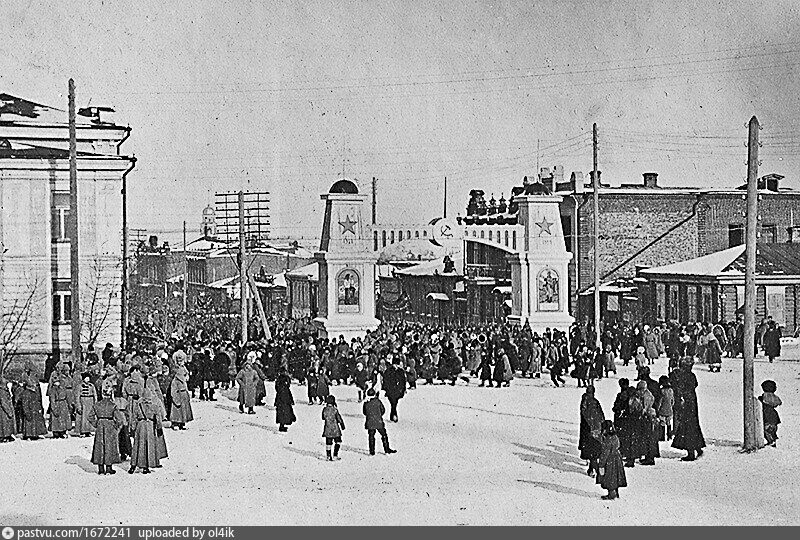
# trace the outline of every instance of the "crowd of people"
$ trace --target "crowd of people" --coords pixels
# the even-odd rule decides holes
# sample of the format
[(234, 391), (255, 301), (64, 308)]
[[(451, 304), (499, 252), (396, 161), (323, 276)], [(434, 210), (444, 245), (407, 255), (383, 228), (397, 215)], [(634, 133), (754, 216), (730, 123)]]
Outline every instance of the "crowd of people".
[[(696, 359), (718, 371), (723, 357), (741, 355), (741, 326), (608, 324), (601, 329), (601, 347), (594, 347), (596, 336), (590, 323), (574, 324), (567, 332), (549, 328), (540, 334), (525, 325), (490, 324), (479, 326), (439, 327), (407, 322), (384, 325), (360, 338), (321, 338), (310, 320), (271, 320), (269, 333), (253, 331), (254, 339), (242, 345), (236, 342), (237, 325), (207, 317), (184, 317), (169, 333), (158, 324), (137, 323), (128, 329), (128, 349), (119, 352), (109, 343), (98, 355), (91, 346), (79, 363), (61, 359), (48, 376), (46, 413), (35, 367), (30, 363), (8, 391), (8, 381), (0, 379), (0, 441), (11, 441), (15, 435), (34, 440), (52, 431), (52, 438), (96, 435), (92, 457), (100, 474), (115, 474), (112, 466), (130, 459), (129, 472), (150, 473), (168, 455), (163, 429), (184, 430), (193, 419), (192, 398), (215, 401), (217, 392), (236, 389), (239, 414), (256, 414), (254, 407), (265, 404), (267, 382), (274, 382), (276, 422), (283, 433), (296, 421), (292, 383), (305, 386), (308, 405), (321, 404), (327, 459), (338, 460), (344, 424), (330, 387), (353, 384), (362, 403), (370, 454), (375, 454), (375, 435), (380, 433), (385, 453), (395, 453), (389, 445), (381, 393), (389, 402), (388, 421), (399, 422), (399, 401), (419, 384), (462, 384), (499, 388), (509, 387), (516, 376), (539, 379), (546, 370), (555, 387), (565, 386), (564, 374), (570, 374), (585, 391), (580, 404), (580, 456), (589, 462), (588, 471), (614, 499), (626, 484), (624, 467), (655, 464), (661, 441), (672, 441), (672, 446), (688, 452), (683, 459), (690, 462), (702, 454), (705, 445), (698, 417), (694, 363)], [(594, 382), (617, 372), (617, 359), (625, 366), (634, 360), (638, 373), (634, 384), (624, 377), (612, 408), (613, 416), (608, 419), (594, 393)], [(770, 444), (777, 440), (778, 400), (773, 388), (762, 397)], [(758, 340), (771, 360), (779, 355), (779, 334), (775, 351), (776, 326), (768, 319)], [(656, 381), (651, 376), (651, 366), (664, 355), (668, 358), (667, 373)]]

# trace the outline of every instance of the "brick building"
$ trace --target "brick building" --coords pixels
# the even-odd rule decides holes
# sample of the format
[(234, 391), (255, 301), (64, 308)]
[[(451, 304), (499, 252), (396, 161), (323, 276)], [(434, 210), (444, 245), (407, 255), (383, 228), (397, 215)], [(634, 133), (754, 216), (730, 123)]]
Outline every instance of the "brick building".
[[(713, 253), (744, 242), (745, 186), (723, 189), (690, 187), (672, 188), (660, 186), (657, 173), (644, 173), (642, 183), (621, 185), (616, 187), (601, 183), (599, 227), (601, 281), (605, 283), (635, 276), (637, 267), (659, 266)], [(569, 267), (571, 307), (579, 320), (592, 317), (593, 303), (591, 295), (580, 295), (594, 285), (593, 250), (593, 213), (591, 184), (585, 184), (582, 174), (574, 172), (569, 182), (558, 182), (546, 168), (540, 175), (543, 183), (551, 185), (565, 199), (561, 205), (561, 216), (567, 249), (574, 255)], [(795, 230), (794, 215), (800, 216), (800, 191), (780, 187), (781, 175), (772, 174), (759, 178), (760, 243), (779, 243), (791, 241)]]

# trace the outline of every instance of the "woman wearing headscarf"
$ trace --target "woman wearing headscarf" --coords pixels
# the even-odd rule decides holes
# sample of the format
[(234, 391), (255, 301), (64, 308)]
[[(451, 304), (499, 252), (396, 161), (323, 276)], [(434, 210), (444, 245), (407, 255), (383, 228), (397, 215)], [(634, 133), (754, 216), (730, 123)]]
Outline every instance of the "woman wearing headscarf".
[(275, 383), (276, 393), (274, 404), (276, 409), (276, 423), (279, 424), (279, 431), (284, 432), (288, 431), (288, 425), (291, 425), (296, 419), (293, 409), (294, 402), (290, 387), (291, 381), (288, 372), (284, 367), (279, 372)]
[(691, 370), (693, 362), (691, 358), (685, 356), (680, 363), (680, 367), (669, 374), (675, 397), (675, 432), (672, 447), (687, 450), (687, 456), (681, 459), (685, 461), (693, 461), (702, 454), (705, 443), (699, 423), (699, 419), (696, 389), (698, 384), (696, 377)]
[(236, 381), (238, 385), (238, 400), (240, 413), (245, 413), (245, 407), (247, 410), (247, 414), (255, 414), (253, 407), (255, 406), (256, 386), (259, 381), (258, 375), (253, 368), (251, 360), (247, 359), (243, 367), (236, 376)]
[(643, 465), (655, 465), (655, 457), (660, 457), (658, 442), (658, 435), (656, 429), (656, 423), (655, 398), (648, 388), (646, 380), (640, 380), (637, 384), (637, 395), (641, 398), (642, 406), (642, 412), (637, 425), (639, 431), (637, 439), (640, 443), (641, 454), (643, 458), (640, 463)]
[(580, 407), (580, 425), (578, 449), (580, 450), (580, 458), (588, 461), (587, 475), (593, 476), (597, 470), (597, 460), (599, 459), (601, 450), (600, 437), (600, 433), (601, 425), (605, 418), (600, 402), (596, 399), (594, 386), (588, 386), (582, 397)]
[(185, 424), (193, 420), (193, 415), (189, 392), (187, 384), (189, 373), (185, 365), (179, 360), (178, 366), (170, 386), (171, 405), (170, 418), (173, 429), (186, 430)]

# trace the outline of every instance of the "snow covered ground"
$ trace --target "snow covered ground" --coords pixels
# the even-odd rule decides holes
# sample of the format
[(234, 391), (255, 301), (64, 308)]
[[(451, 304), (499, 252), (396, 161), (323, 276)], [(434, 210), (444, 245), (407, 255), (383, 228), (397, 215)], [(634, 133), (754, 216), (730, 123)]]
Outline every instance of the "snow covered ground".
[[(548, 380), (515, 380), (510, 388), (481, 388), (471, 385), (419, 387), (400, 401), (400, 423), (387, 425), (394, 454), (369, 456), (362, 415), (353, 387), (334, 387), (346, 425), (341, 462), (325, 462), (320, 406), (306, 405), (305, 388), (293, 387), (299, 421), (286, 433), (278, 433), (272, 407), (257, 407), (257, 416), (239, 415), (235, 401), (193, 402), (196, 419), (185, 432), (166, 431), (170, 457), (153, 475), (128, 475), (120, 465), (115, 476), (98, 476), (90, 461), (91, 439), (23, 441), (0, 445), (0, 524), (131, 524), (154, 525), (187, 524), (476, 524), (640, 524), (800, 524), (800, 433), (800, 362), (756, 362), (756, 382), (773, 377), (784, 403), (778, 445), (752, 454), (740, 454), (742, 404), (741, 393), (741, 360), (725, 360), (722, 374), (710, 373), (698, 365), (700, 420), (709, 446), (704, 456), (694, 463), (680, 462), (681, 453), (662, 443), (662, 457), (655, 466), (626, 469), (629, 484), (618, 501), (601, 501), (602, 490), (587, 476), (577, 451), (579, 390), (570, 378), (566, 388), (553, 388)], [(616, 378), (599, 382), (598, 395), (608, 416), (617, 390)], [(667, 369), (663, 358), (654, 366), (655, 379)], [(634, 377), (633, 367), (620, 368), (620, 376)]]

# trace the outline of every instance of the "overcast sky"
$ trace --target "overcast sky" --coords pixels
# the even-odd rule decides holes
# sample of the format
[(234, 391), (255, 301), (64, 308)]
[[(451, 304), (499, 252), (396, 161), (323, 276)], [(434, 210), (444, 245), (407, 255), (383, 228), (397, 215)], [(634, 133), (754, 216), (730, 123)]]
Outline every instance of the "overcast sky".
[(222, 0), (54, 1), (4, 0), (0, 9), (0, 91), (66, 109), (67, 78), (75, 77), (79, 105), (113, 105), (117, 120), (134, 128), (123, 149), (139, 159), (130, 186), (130, 226), (175, 233), (186, 219), (190, 230), (199, 230), (200, 212), (216, 191), (245, 189), (272, 191), (275, 235), (319, 236), (322, 208), (319, 196), (344, 172), (368, 192), (372, 176), (379, 178), (379, 222), (424, 222), (441, 214), (443, 177), (449, 177), (449, 214), (463, 213), (469, 189), (479, 188), (498, 197), (540, 167), (562, 164), (567, 172), (591, 170), (591, 124), (599, 123), (602, 179), (613, 184), (641, 181), (641, 172), (658, 171), (661, 185), (733, 186), (744, 182), (746, 122), (755, 113), (764, 125), (761, 174), (775, 172), (786, 176), (785, 184), (800, 189), (800, 3), (772, 1), (677, 2), (607, 1), (540, 1), (456, 2), (399, 0), (391, 2)]

